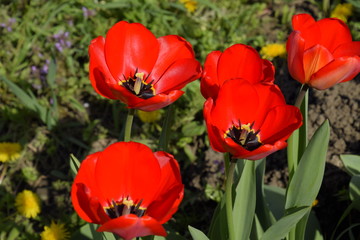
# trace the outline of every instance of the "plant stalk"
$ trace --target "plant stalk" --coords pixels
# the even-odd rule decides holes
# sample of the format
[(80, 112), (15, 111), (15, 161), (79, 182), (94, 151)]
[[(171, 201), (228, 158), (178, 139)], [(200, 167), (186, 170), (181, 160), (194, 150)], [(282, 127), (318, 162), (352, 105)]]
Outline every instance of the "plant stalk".
[[(235, 168), (236, 164), (230, 157), (230, 164), (226, 178), (225, 196), (226, 200), (226, 211), (227, 221), (229, 236), (229, 240), (235, 240), (235, 233), (234, 228), (232, 210), (233, 212), (232, 199), (232, 188), (234, 173)], [(226, 155), (229, 156), (229, 155), (230, 154)]]
[(125, 128), (124, 141), (126, 142), (130, 141), (131, 137), (131, 132), (132, 126), (135, 110), (136, 109), (129, 109), (128, 114), (126, 119)]
[(309, 88), (310, 87), (306, 84), (303, 84), (298, 95), (294, 105), (295, 106), (299, 108), (300, 108), (302, 102)]

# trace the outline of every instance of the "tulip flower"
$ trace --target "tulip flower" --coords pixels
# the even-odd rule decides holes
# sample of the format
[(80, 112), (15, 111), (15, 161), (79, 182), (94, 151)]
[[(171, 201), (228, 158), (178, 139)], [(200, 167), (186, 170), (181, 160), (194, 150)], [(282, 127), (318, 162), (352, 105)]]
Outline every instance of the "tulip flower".
[(214, 51), (209, 54), (205, 60), (204, 69), (201, 79), (201, 92), (205, 99), (211, 97), (216, 98), (222, 84), (227, 80), (237, 78), (243, 78), (253, 83), (264, 82), (273, 83), (275, 70), (271, 62), (261, 58), (258, 52), (250, 46), (242, 44), (236, 44), (226, 49), (224, 52), (218, 51)]
[(287, 145), (286, 140), (291, 134), (295, 130), (301, 126), (302, 122), (302, 116), (299, 109), (295, 106), (287, 105), (283, 96), (279, 88), (274, 84), (252, 83), (243, 79), (231, 79), (224, 82), (220, 88), (218, 95), (216, 99), (208, 98), (204, 105), (204, 117), (206, 122), (210, 143), (214, 150), (220, 152), (229, 152), (235, 158), (239, 158), (253, 160), (259, 160), (278, 150), (285, 148)]
[(170, 154), (161, 151), (155, 152), (143, 144), (132, 142), (119, 142), (111, 145), (104, 150), (90, 155), (82, 162), (72, 187), (71, 198), (74, 207), (79, 216), (87, 222), (99, 224), (97, 231), (101, 232), (105, 231), (112, 232), (127, 240), (137, 237), (152, 235), (166, 236), (166, 232), (162, 225), (169, 220), (177, 210), (183, 196), (184, 188), (182, 182), (178, 163)]
[(308, 14), (298, 14), (293, 17), (292, 24), (294, 30), (290, 35), (287, 42), (288, 60), (289, 71), (292, 77), (301, 83), (317, 89), (322, 90), (329, 88), (338, 83), (348, 81), (354, 78), (360, 71), (360, 41), (352, 41), (352, 37), (349, 29), (343, 21), (335, 18), (327, 18), (317, 21)]
[(89, 46), (90, 64), (90, 77), (91, 83), (97, 93), (107, 98), (119, 100), (123, 102), (130, 108), (139, 109), (145, 111), (153, 111), (164, 107), (172, 103), (180, 97), (183, 93), (180, 89), (190, 82), (198, 78), (201, 73), (201, 67), (199, 62), (195, 60), (194, 53), (190, 44), (184, 39), (175, 35), (169, 35), (157, 38), (147, 29), (141, 24), (122, 21), (114, 25), (107, 33), (106, 38), (100, 36), (93, 40)]

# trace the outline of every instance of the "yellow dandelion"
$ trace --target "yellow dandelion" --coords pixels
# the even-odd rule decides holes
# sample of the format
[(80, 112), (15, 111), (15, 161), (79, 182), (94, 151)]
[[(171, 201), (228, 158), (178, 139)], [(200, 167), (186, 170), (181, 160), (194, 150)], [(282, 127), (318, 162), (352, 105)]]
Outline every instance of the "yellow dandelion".
[(146, 123), (150, 123), (155, 122), (161, 119), (162, 111), (160, 110), (153, 111), (149, 112), (138, 110), (137, 113), (138, 116), (142, 122)]
[(69, 239), (70, 235), (64, 224), (58, 224), (54, 222), (52, 222), (50, 226), (46, 226), (44, 227), (44, 231), (40, 234), (41, 238), (41, 240), (65, 240)]
[(197, 8), (197, 1), (191, 0), (179, 0), (179, 2), (183, 4), (187, 10), (188, 12), (193, 13)]
[(15, 199), (15, 205), (19, 213), (27, 218), (35, 218), (40, 212), (40, 200), (38, 196), (33, 192), (29, 190), (24, 190), (24, 191), (18, 194), (17, 195)]
[(270, 60), (271, 60), (276, 57), (285, 57), (286, 53), (286, 49), (285, 44), (281, 43), (276, 43), (272, 44), (269, 44), (261, 48), (260, 53), (261, 54), (263, 58)]
[(20, 156), (21, 150), (21, 145), (17, 143), (12, 143), (2, 142), (4, 143), (0, 143), (0, 162), (5, 162), (17, 160)]
[(345, 23), (347, 20), (347, 18), (351, 16), (353, 12), (354, 8), (352, 4), (348, 3), (343, 3), (345, 4), (338, 4), (331, 13), (330, 17), (335, 18), (337, 18), (344, 21)]

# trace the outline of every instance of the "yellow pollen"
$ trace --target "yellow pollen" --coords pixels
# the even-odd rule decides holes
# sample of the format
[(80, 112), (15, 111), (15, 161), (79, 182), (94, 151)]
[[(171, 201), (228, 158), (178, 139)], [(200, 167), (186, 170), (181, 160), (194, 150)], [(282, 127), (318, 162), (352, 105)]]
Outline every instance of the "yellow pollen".
[(123, 204), (129, 208), (134, 205), (134, 202), (132, 200), (124, 199), (122, 203)]

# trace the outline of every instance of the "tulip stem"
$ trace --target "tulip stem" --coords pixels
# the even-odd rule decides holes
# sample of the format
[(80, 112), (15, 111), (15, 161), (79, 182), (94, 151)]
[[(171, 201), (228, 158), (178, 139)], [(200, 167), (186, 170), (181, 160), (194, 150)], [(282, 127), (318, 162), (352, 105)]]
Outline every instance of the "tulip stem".
[(232, 160), (230, 154), (225, 154), (226, 158), (229, 158), (230, 165), (229, 166), (226, 178), (225, 194), (226, 202), (226, 209), (227, 221), (229, 236), (229, 240), (235, 240), (235, 234), (233, 221), (232, 208), (232, 188), (234, 172), (236, 164), (236, 162)]
[(299, 108), (300, 108), (302, 102), (309, 88), (310, 87), (306, 84), (303, 84), (298, 95), (294, 105), (295, 106)]
[(165, 119), (162, 128), (162, 130), (159, 142), (159, 150), (163, 151), (167, 151), (168, 149), (168, 144), (170, 137), (170, 129), (172, 125), (171, 125), (173, 122), (173, 118), (175, 109), (173, 106), (173, 104), (169, 105), (171, 106), (168, 106)]
[(130, 141), (131, 137), (131, 132), (132, 126), (135, 110), (136, 109), (129, 109), (128, 114), (126, 119), (125, 128), (124, 141), (126, 142)]

